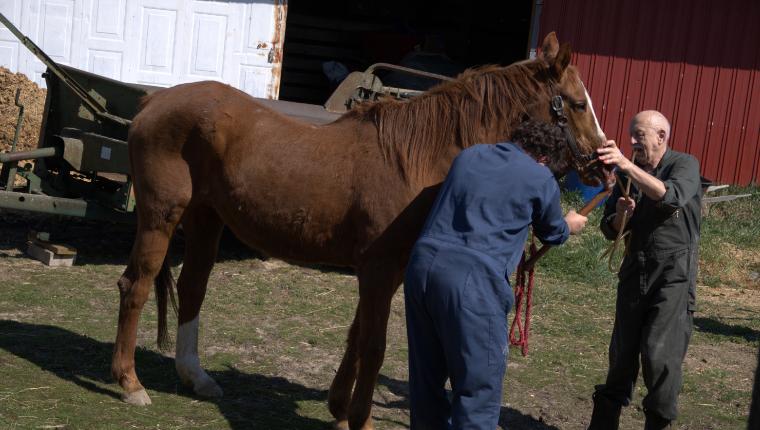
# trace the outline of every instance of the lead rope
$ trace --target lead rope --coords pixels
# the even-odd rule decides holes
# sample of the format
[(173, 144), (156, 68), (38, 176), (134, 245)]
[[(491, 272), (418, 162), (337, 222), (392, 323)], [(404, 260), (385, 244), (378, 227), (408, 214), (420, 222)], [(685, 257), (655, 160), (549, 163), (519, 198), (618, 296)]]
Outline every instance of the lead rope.
[[(618, 233), (615, 239), (600, 257), (600, 259), (604, 259), (607, 255), (608, 263), (607, 261), (608, 270), (613, 273), (617, 273), (622, 265), (623, 260), (628, 250), (628, 245), (630, 241), (631, 231), (624, 231), (628, 221), (629, 221), (627, 213), (623, 213), (623, 215)], [(629, 175), (624, 189), (619, 181), (617, 183), (624, 198), (629, 198), (631, 183), (631, 179)], [(615, 268), (613, 265), (613, 259), (621, 240), (624, 243), (622, 255), (619, 262)], [(632, 152), (631, 163), (635, 162), (636, 152)]]
[[(526, 259), (528, 260), (537, 253), (534, 236), (531, 233), (529, 251), (524, 251), (517, 269), (516, 275), (515, 298), (515, 313), (509, 333), (509, 340), (511, 345), (521, 347), (521, 352), (523, 356), (527, 356), (528, 350), (528, 339), (532, 306), (532, 294), (534, 282), (534, 264), (526, 269)], [(522, 307), (525, 302), (525, 312), (524, 325), (522, 318)], [(519, 336), (514, 333), (516, 328)]]
[[(535, 242), (535, 237), (531, 234), (530, 244), (527, 251), (524, 251), (517, 268), (514, 292), (515, 296), (515, 314), (509, 332), (509, 343), (514, 346), (520, 346), (522, 355), (527, 357), (528, 347), (530, 320), (532, 313), (532, 295), (534, 283), (534, 273), (535, 263), (552, 247), (547, 244), (538, 249)], [(603, 190), (577, 212), (586, 217), (603, 199), (609, 195), (609, 190)], [(523, 305), (525, 305), (524, 318), (523, 317)]]

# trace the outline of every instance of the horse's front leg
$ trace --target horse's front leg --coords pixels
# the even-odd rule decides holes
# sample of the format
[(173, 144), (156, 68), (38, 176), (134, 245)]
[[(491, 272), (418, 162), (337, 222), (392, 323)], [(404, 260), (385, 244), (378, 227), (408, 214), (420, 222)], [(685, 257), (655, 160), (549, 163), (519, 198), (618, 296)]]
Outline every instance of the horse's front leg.
[(371, 416), (372, 399), (379, 371), (383, 363), (386, 344), (386, 335), (392, 297), (401, 281), (397, 266), (388, 266), (375, 264), (360, 270), (359, 275), (359, 287), (360, 295), (358, 312), (359, 322), (359, 333), (357, 341), (359, 362), (359, 366), (356, 384), (349, 408), (348, 422), (350, 430), (369, 430), (373, 428)]
[(177, 287), (179, 300), (177, 341), (176, 345), (175, 366), (178, 374), (183, 383), (192, 388), (197, 395), (205, 397), (221, 397), (223, 392), (216, 382), (201, 368), (198, 352), (198, 339), (200, 311), (205, 295), (209, 276), (215, 262), (223, 225), (216, 213), (209, 209), (196, 207), (187, 209), (183, 218), (183, 226), (185, 234), (185, 252), (182, 270), (179, 277)]

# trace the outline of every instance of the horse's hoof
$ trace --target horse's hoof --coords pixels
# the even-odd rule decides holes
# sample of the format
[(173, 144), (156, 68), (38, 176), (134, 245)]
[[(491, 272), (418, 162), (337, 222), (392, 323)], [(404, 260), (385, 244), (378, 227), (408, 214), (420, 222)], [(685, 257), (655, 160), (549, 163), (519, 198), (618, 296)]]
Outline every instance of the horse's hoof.
[[(362, 430), (374, 430), (374, 426), (372, 421), (373, 420), (369, 419), (362, 425), (360, 427), (358, 426), (355, 428)], [(340, 429), (341, 430), (349, 430), (352, 428), (348, 423), (348, 421), (344, 421), (343, 420), (345, 427), (335, 427)]]
[(145, 389), (141, 389), (130, 393), (124, 393), (122, 396), (122, 400), (127, 403), (133, 405), (139, 406), (143, 406), (150, 405), (152, 402)]
[(349, 430), (348, 420), (339, 420), (334, 422), (333, 426), (333, 430)]
[(194, 390), (196, 395), (207, 398), (218, 398), (223, 396), (223, 391), (219, 385), (212, 380), (209, 379), (196, 388)]

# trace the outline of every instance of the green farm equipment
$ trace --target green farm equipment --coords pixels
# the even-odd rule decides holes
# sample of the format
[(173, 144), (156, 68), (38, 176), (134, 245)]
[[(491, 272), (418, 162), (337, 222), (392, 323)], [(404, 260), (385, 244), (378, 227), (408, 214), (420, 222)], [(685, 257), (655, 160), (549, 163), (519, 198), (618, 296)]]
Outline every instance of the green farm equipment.
[[(46, 81), (47, 91), (38, 146), (36, 150), (17, 152), (15, 139), (11, 152), (0, 154), (0, 208), (6, 209), (127, 222), (133, 221), (134, 200), (130, 178), (126, 139), (129, 125), (137, 110), (140, 98), (158, 88), (128, 84), (57, 64), (0, 13), (0, 21), (48, 67), (44, 77)], [(20, 108), (16, 137), (23, 122), (24, 110)], [(23, 185), (15, 186), (17, 176), (23, 178)]]
[[(48, 86), (38, 148), (30, 151), (15, 151), (15, 140), (10, 152), (0, 154), (0, 209), (31, 212), (123, 222), (134, 222), (134, 201), (127, 147), (127, 135), (131, 121), (136, 114), (142, 97), (161, 88), (157, 87), (125, 83), (56, 63), (28, 38), (21, 33), (6, 17), (0, 14), (0, 21), (33, 53), (48, 67), (43, 76)], [(387, 64), (375, 64), (365, 72), (352, 72), (335, 91), (324, 106), (265, 99), (257, 99), (263, 104), (286, 115), (317, 124), (331, 122), (357, 103), (386, 96), (405, 98), (416, 96), (418, 91), (386, 87), (374, 73), (381, 69), (448, 81), (448, 77)], [(24, 112), (21, 106), (17, 125), (16, 136), (22, 124)]]

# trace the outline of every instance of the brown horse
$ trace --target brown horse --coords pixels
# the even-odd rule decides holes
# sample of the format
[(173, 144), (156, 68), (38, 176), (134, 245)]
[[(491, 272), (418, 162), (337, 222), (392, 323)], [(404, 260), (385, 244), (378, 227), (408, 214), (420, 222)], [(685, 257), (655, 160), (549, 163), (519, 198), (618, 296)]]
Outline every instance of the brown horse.
[[(172, 279), (165, 258), (170, 240), (178, 224), (183, 226), (186, 244), (183, 266), (177, 284), (179, 298), (176, 367), (181, 379), (202, 396), (221, 396), (221, 388), (201, 369), (197, 351), (199, 313), (224, 224), (245, 243), (265, 253), (291, 262), (318, 263), (355, 268), (358, 277), (360, 298), (342, 362), (329, 391), (329, 408), (339, 428), (369, 429), (372, 395), (386, 346), (386, 329), (392, 296), (400, 285), (410, 250), (454, 158), (462, 149), (477, 143), (494, 143), (507, 140), (514, 126), (528, 116), (548, 122), (566, 118), (577, 143), (560, 157), (592, 153), (604, 140), (578, 72), (569, 64), (571, 52), (566, 44), (560, 48), (553, 33), (545, 38), (540, 58), (504, 67), (491, 66), (469, 71), (407, 102), (383, 101), (364, 104), (326, 126), (307, 125), (269, 110), (242, 92), (220, 83), (206, 82), (181, 85), (149, 95), (129, 130), (129, 149), (137, 202), (138, 228), (128, 266), (120, 280), (120, 312), (111, 372), (125, 392), (124, 399), (133, 404), (151, 403), (136, 374), (134, 356), (138, 318), (155, 280), (159, 314), (159, 344), (165, 339), (167, 303)], [(551, 116), (550, 99), (559, 95), (565, 104), (559, 115)]]

